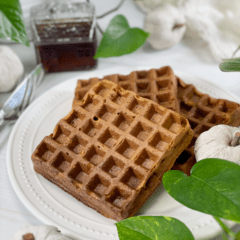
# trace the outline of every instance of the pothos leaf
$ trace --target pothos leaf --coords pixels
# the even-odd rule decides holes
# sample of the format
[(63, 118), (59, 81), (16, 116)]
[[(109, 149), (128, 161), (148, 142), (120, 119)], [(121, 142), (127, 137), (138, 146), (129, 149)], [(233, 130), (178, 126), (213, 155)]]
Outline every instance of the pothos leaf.
[(116, 223), (118, 233), (120, 240), (168, 240), (170, 239), (179, 240), (183, 239), (194, 240), (194, 238), (192, 234), (185, 224), (178, 220), (174, 218), (161, 216), (140, 216), (134, 217)]
[(233, 58), (231, 59), (223, 59), (223, 61), (219, 66), (221, 71), (228, 72), (239, 72), (240, 70), (240, 58)]
[(106, 30), (103, 35), (102, 39), (96, 53), (94, 57), (97, 58), (103, 58), (116, 56), (120, 56), (126, 54), (128, 54), (136, 50), (144, 44), (149, 34), (142, 30), (138, 28), (130, 28), (130, 27), (126, 18), (122, 15), (116, 15), (110, 22)]
[(22, 11), (19, 1), (20, 0), (1, 0), (0, 3), (0, 38), (8, 40), (10, 40), (29, 46), (29, 43), (24, 23)]
[(225, 232), (223, 232), (222, 235), (223, 240), (228, 240), (228, 238)]
[(236, 236), (236, 240), (240, 240), (240, 232), (238, 232)]
[(175, 200), (192, 209), (218, 217), (234, 221), (240, 223), (240, 167), (239, 165), (226, 160), (218, 159), (205, 159), (195, 164), (192, 169), (191, 174), (189, 177), (182, 172), (174, 170), (165, 173), (163, 177), (163, 184), (166, 190)]

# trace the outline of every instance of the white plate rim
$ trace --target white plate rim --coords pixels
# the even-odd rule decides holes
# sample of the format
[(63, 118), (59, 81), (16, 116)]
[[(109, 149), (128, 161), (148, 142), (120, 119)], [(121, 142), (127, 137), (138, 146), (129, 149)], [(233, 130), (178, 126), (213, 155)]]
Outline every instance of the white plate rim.
[[(14, 189), (14, 190), (22, 202), (35, 216), (43, 222), (51, 225), (53, 224), (61, 229), (63, 227), (57, 223), (54, 223), (47, 218), (47, 220), (44, 215), (43, 215), (36, 209), (31, 205), (31, 201), (29, 204), (29, 199), (25, 196), (21, 190), (21, 188), (18, 184), (17, 180), (14, 175), (12, 167), (11, 156), (11, 146), (14, 140), (14, 135), (15, 133), (18, 129), (18, 127), (22, 120), (26, 117), (28, 113), (35, 104), (42, 99), (43, 99), (52, 92), (55, 91), (65, 84), (68, 83), (73, 82), (80, 78), (81, 77), (82, 79), (82, 75), (78, 77), (75, 77), (68, 80), (56, 86), (49, 90), (33, 102), (25, 112), (24, 112), (15, 125), (10, 136), (8, 144), (7, 153), (7, 164), (8, 174), (12, 185)], [(239, 98), (233, 94), (219, 87), (214, 84), (202, 79), (176, 71), (176, 74), (185, 79), (183, 80), (189, 83), (188, 79), (197, 79), (196, 82), (201, 82), (203, 87), (207, 82), (208, 85), (212, 85), (213, 87), (225, 92), (227, 94), (235, 101), (240, 102)], [(102, 71), (97, 70), (97, 71), (92, 72), (89, 74), (88, 73), (82, 74), (84, 75), (90, 75), (94, 76), (96, 74), (99, 76), (108, 74), (106, 70), (100, 70)], [(211, 235), (211, 237), (212, 237), (219, 233), (219, 229), (218, 231)], [(124, 68), (126, 69), (124, 70), (128, 72), (133, 71), (128, 68)], [(85, 236), (84, 235), (84, 239), (92, 239), (91, 237)], [(115, 72), (123, 72), (118, 69), (117, 68)], [(230, 223), (231, 228), (232, 227), (236, 224)], [(145, 69), (151, 69), (146, 67)], [(87, 79), (90, 77), (84, 77)], [(139, 70), (137, 69), (132, 69), (135, 70)]]

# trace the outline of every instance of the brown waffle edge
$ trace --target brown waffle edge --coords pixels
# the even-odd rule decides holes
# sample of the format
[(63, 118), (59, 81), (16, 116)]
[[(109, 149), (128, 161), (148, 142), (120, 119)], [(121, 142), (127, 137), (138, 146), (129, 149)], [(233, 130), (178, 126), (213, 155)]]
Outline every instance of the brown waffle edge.
[(152, 100), (157, 103), (169, 109), (179, 112), (179, 104), (177, 98), (177, 84), (176, 77), (171, 67), (165, 66), (158, 69), (154, 69), (138, 71), (134, 71), (127, 75), (115, 74), (105, 76), (101, 79), (97, 78), (91, 78), (88, 80), (78, 80), (76, 89), (75, 90), (75, 96), (73, 101), (73, 105), (82, 99), (87, 91), (96, 83), (101, 80), (106, 79), (114, 82), (121, 86), (123, 89), (133, 91), (138, 95), (145, 98)]

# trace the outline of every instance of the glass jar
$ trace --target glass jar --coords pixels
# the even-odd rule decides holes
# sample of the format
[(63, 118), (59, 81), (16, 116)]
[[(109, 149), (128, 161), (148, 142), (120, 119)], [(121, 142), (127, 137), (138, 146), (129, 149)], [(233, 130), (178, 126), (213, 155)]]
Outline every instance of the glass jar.
[(46, 72), (57, 72), (61, 71), (84, 70), (91, 69), (96, 67), (97, 61), (94, 57), (97, 48), (96, 27), (96, 22), (95, 9), (93, 5), (87, 2), (59, 0), (51, 1), (48, 3), (36, 6), (31, 9), (31, 26), (37, 59), (37, 61), (42, 63)]

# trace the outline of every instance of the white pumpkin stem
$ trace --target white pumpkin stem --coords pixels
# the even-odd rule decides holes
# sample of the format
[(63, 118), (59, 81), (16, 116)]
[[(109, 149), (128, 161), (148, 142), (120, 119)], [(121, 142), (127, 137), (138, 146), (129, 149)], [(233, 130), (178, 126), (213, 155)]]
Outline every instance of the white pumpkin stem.
[(176, 24), (174, 25), (172, 30), (183, 27), (184, 26), (185, 26), (184, 22), (183, 24)]
[(23, 240), (35, 240), (34, 235), (32, 233), (28, 233), (24, 235), (23, 236)]
[(234, 146), (232, 147), (239, 145), (240, 136), (240, 132), (237, 132), (234, 137), (230, 144), (230, 146)]

